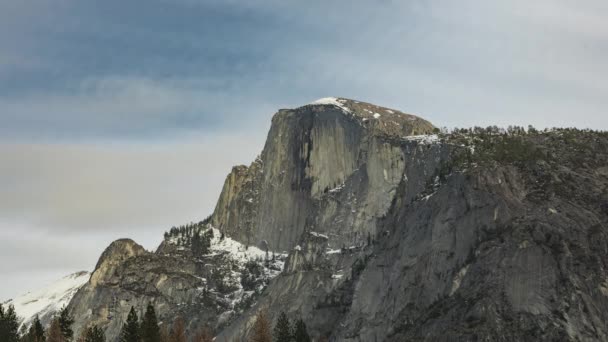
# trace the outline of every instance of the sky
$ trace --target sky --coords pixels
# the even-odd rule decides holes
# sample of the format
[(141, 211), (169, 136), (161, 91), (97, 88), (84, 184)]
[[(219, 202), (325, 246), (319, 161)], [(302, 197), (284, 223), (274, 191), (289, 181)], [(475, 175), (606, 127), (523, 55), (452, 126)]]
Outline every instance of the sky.
[(152, 251), (170, 226), (201, 220), (212, 212), (225, 178), (233, 165), (250, 163), (262, 149), (272, 115), (280, 108), (293, 108), (327, 96), (357, 99), (419, 115), (442, 127), (529, 125), (539, 127), (570, 126), (608, 130), (608, 20), (608, 2), (601, 0), (497, 0), (375, 1), (205, 0), (87, 1), (73, 0), (0, 0), (0, 270), (0, 302), (78, 270), (92, 270), (101, 252), (116, 238), (130, 237)]

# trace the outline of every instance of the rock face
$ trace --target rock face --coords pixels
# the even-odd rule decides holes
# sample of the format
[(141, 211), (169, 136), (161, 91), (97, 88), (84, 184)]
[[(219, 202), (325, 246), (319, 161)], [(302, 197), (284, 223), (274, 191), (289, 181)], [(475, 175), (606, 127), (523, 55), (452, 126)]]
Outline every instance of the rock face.
[[(246, 249), (244, 245), (227, 237), (221, 238), (219, 231), (214, 230), (207, 255), (194, 256), (190, 250), (186, 238), (195, 233), (210, 231), (203, 227), (193, 226), (187, 231), (167, 238), (155, 253), (149, 252), (131, 240), (126, 239), (114, 241), (103, 253), (89, 282), (76, 293), (69, 306), (72, 314), (76, 319), (73, 329), (77, 332), (93, 324), (103, 327), (108, 341), (115, 341), (132, 306), (141, 318), (149, 302), (154, 305), (161, 325), (170, 326), (177, 316), (185, 318), (189, 332), (194, 332), (206, 326), (219, 329), (250, 305), (254, 298), (283, 267), (284, 255), (275, 255), (273, 260), (264, 263), (260, 262), (265, 257), (265, 252), (253, 247)], [(256, 272), (241, 285), (243, 273), (252, 266)]]
[(344, 243), (349, 245), (361, 243), (370, 234), (376, 234), (376, 220), (385, 214), (400, 181), (405, 167), (403, 150), (393, 142), (407, 135), (432, 133), (434, 127), (428, 122), (415, 116), (353, 100), (328, 98), (311, 105), (289, 110), (281, 110), (274, 116), (265, 147), (260, 157), (248, 167), (243, 166), (235, 167), (227, 178), (212, 219), (212, 224), (229, 235), (252, 245), (257, 245), (266, 240), (272, 250), (288, 250), (296, 244), (304, 231), (316, 231), (328, 233), (330, 244)]
[[(112, 341), (132, 304), (141, 311), (152, 301), (165, 324), (177, 315), (186, 317), (189, 334), (206, 323), (216, 330), (216, 341), (246, 341), (257, 312), (267, 308), (273, 321), (282, 310), (291, 318), (303, 318), (314, 338), (326, 337), (333, 341), (534, 341), (543, 340), (608, 341), (608, 136), (604, 133), (565, 130), (549, 132), (489, 131), (432, 135), (439, 130), (423, 119), (397, 111), (352, 100), (329, 98), (296, 109), (282, 110), (275, 114), (263, 153), (249, 166), (236, 166), (228, 176), (213, 215), (206, 221), (168, 233), (156, 253), (147, 252), (129, 240), (117, 240), (103, 255), (89, 283), (78, 292), (70, 305), (76, 314), (79, 329), (92, 322), (105, 326)], [(192, 234), (214, 231), (210, 249), (202, 257), (191, 254)]]

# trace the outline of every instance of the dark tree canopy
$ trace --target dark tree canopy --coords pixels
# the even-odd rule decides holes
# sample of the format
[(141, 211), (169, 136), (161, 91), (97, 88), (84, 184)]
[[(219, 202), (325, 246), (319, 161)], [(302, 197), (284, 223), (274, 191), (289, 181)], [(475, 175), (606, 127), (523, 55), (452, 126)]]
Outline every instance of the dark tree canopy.
[(160, 342), (161, 338), (160, 329), (158, 325), (158, 322), (154, 307), (151, 303), (149, 303), (146, 310), (141, 326), (141, 332), (142, 342)]
[(140, 330), (137, 313), (135, 311), (134, 307), (132, 307), (129, 313), (126, 321), (122, 329), (120, 336), (120, 342), (140, 342), (141, 337), (140, 334)]
[(38, 315), (36, 315), (34, 321), (30, 326), (29, 330), (27, 334), (27, 339), (26, 337), (27, 342), (45, 342), (46, 338), (44, 329), (39, 319)]
[(95, 326), (87, 328), (84, 334), (84, 338), (82, 342), (105, 342), (105, 335), (101, 328), (97, 327), (98, 326)]
[(13, 305), (10, 305), (6, 311), (0, 303), (0, 341), (5, 342), (19, 342), (19, 335), (18, 330), (19, 326), (19, 322)]
[(311, 342), (311, 339), (308, 333), (306, 325), (302, 319), (300, 319), (295, 323), (294, 334), (294, 342)]
[(278, 319), (274, 329), (274, 342), (291, 342), (293, 336), (291, 326), (289, 320), (286, 315), (285, 312), (281, 312)]
[(74, 321), (73, 317), (69, 313), (66, 307), (63, 307), (60, 312), (58, 320), (61, 332), (63, 337), (66, 342), (72, 341), (74, 333), (73, 334), (72, 325)]

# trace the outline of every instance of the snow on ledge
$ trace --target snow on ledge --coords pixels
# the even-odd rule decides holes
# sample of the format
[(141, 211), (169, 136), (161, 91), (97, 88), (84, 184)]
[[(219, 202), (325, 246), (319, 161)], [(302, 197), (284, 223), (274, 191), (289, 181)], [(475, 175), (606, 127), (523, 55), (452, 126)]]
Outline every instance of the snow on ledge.
[(329, 239), (327, 235), (319, 233), (312, 231), (311, 230), (310, 235), (311, 235), (318, 238)]
[(433, 144), (439, 142), (439, 136), (435, 134), (430, 134), (432, 135), (423, 135), (405, 136), (404, 139), (408, 141), (414, 141), (418, 142), (422, 144)]

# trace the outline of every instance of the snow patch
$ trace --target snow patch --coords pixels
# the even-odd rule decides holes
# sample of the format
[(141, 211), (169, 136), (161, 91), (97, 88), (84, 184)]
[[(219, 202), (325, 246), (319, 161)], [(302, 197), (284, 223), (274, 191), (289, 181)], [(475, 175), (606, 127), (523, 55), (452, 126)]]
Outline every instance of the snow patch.
[(432, 135), (420, 135), (408, 136), (404, 137), (405, 140), (410, 141), (415, 141), (422, 144), (433, 144), (439, 142), (439, 136), (435, 134), (430, 134)]
[(333, 193), (339, 192), (345, 187), (345, 183), (341, 183), (341, 184), (334, 188), (329, 190), (328, 192)]
[(378, 113), (374, 113), (373, 117), (376, 119), (380, 118), (382, 116)]
[(452, 296), (459, 288), (462, 282), (462, 281), (466, 274), (468, 269), (468, 265), (464, 266), (464, 268), (463, 266), (455, 276), (452, 283), (452, 287), (450, 292), (450, 296)]
[[(214, 228), (209, 228), (213, 230), (213, 236), (209, 250), (210, 252), (209, 256), (229, 252), (232, 258), (242, 262), (246, 262), (250, 260), (264, 260), (267, 254), (266, 251), (254, 246), (250, 246), (248, 247), (237, 241), (227, 236), (226, 235), (222, 241), (220, 231)], [(276, 252), (274, 255), (287, 256)]]
[(334, 97), (325, 97), (327, 98), (322, 98), (312, 102), (311, 105), (333, 105), (338, 107), (344, 111), (351, 114), (351, 110), (344, 105), (345, 100), (336, 98)]
[(310, 234), (315, 237), (321, 237), (319, 238), (329, 239), (327, 235), (322, 234), (312, 231), (311, 230)]
[(68, 304), (76, 292), (89, 281), (91, 273), (82, 271), (66, 276), (44, 288), (28, 292), (4, 303), (6, 306), (10, 305), (14, 305), (16, 313), (22, 319), (21, 324), (29, 324), (37, 314), (41, 318), (44, 316), (51, 315), (59, 310)]

